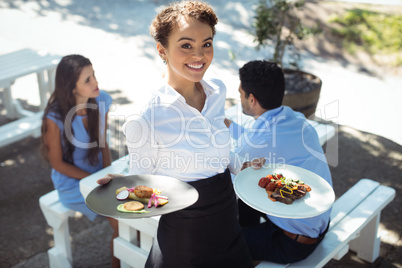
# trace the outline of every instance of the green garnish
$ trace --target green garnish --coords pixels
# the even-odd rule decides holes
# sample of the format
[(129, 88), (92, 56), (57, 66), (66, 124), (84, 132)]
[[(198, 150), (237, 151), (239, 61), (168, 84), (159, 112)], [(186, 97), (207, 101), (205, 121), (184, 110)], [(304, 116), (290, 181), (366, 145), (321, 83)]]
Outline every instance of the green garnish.
[(292, 186), (292, 187), (296, 185), (296, 184), (300, 184), (303, 185), (304, 183), (304, 182), (298, 179), (294, 180), (289, 178), (284, 177), (281, 173), (279, 174), (274, 173), (274, 177), (277, 178), (277, 175), (281, 175), (282, 176), (281, 178), (276, 180), (277, 181), (281, 181), (282, 185), (287, 186)]

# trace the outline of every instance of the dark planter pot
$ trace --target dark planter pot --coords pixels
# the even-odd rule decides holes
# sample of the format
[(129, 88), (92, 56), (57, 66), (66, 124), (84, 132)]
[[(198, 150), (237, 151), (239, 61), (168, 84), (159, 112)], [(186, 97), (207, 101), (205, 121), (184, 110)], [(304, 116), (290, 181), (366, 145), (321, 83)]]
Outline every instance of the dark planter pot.
[(290, 107), (294, 110), (302, 113), (307, 117), (305, 118), (311, 117), (315, 113), (321, 90), (322, 82), (319, 78), (309, 73), (298, 70), (284, 69), (285, 79), (285, 93), (284, 98), (282, 104)]

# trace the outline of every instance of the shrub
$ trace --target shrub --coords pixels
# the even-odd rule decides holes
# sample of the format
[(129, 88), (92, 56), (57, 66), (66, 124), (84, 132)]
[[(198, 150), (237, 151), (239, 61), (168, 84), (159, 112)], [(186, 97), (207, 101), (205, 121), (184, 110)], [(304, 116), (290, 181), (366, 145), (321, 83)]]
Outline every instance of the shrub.
[[(283, 67), (288, 67), (290, 66), (299, 68), (300, 64), (300, 54), (294, 43), (295, 39), (303, 39), (312, 33), (320, 32), (320, 28), (309, 28), (304, 25), (297, 13), (302, 10), (305, 3), (305, 0), (288, 1), (290, 0), (260, 0), (257, 7), (256, 12), (254, 25), (255, 33), (255, 40), (258, 43), (257, 48), (273, 44), (274, 50), (271, 60)], [(286, 52), (289, 53), (289, 57), (285, 63), (284, 61), (284, 56)]]

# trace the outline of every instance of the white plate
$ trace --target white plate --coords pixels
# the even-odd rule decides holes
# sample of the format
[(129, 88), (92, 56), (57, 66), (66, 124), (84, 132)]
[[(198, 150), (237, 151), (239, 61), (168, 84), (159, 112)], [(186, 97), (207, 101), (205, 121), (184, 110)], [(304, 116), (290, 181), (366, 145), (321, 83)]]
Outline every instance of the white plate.
[[(243, 170), (235, 177), (234, 184), (235, 191), (239, 198), (251, 207), (257, 210), (270, 215), (283, 218), (307, 218), (319, 215), (331, 208), (335, 200), (335, 194), (330, 184), (321, 177), (314, 173), (305, 169), (295, 166), (294, 165), (265, 165), (260, 169), (256, 170), (251, 167)], [(258, 183), (261, 178), (273, 173), (282, 173), (284, 177), (292, 179), (299, 179), (303, 181), (313, 189), (300, 199), (295, 200), (292, 204), (288, 205), (280, 202), (274, 202), (269, 199), (265, 189), (260, 187)]]

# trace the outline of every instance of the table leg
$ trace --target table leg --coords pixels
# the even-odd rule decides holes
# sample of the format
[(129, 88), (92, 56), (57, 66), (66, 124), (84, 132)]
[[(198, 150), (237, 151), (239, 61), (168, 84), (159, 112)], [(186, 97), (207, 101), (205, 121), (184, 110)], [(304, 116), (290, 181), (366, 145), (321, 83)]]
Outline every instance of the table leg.
[(9, 83), (8, 85), (4, 87), (3, 98), (2, 100), (6, 110), (6, 117), (10, 119), (14, 119), (18, 117), (15, 109), (13, 104), (14, 104), (11, 91), (11, 84), (13, 83)]
[(47, 102), (48, 96), (47, 98), (48, 90), (48, 83), (45, 79), (45, 76), (44, 71), (42, 71), (37, 73), (37, 77), (39, 89), (40, 101), (40, 110), (44, 110), (47, 104)]
[(380, 252), (380, 248), (381, 240), (380, 236), (378, 233), (378, 229), (380, 221), (380, 214), (378, 214), (359, 232), (359, 237), (353, 240), (349, 244), (351, 250), (356, 252), (358, 257), (371, 263), (373, 263), (378, 257)]
[(54, 67), (53, 69), (49, 69), (47, 70), (48, 84), (48, 93), (51, 94), (53, 93), (55, 86), (55, 74), (56, 70)]
[(118, 224), (119, 232), (119, 237), (123, 238), (125, 240), (134, 244), (138, 246), (139, 242), (138, 244), (137, 230), (133, 228), (124, 222), (120, 220), (119, 220)]

